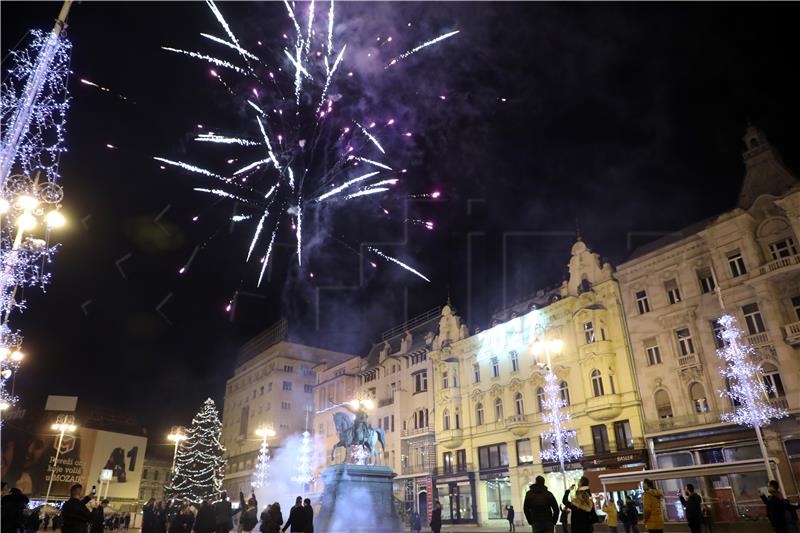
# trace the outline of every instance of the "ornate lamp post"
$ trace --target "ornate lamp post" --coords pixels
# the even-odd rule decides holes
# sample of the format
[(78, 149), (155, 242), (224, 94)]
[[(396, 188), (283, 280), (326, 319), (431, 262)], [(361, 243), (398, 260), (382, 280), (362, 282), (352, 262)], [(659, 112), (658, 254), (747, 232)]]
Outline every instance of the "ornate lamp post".
[(57, 464), (65, 433), (73, 433), (77, 428), (73, 415), (59, 415), (55, 423), (50, 428), (59, 432), (59, 438), (54, 459), (46, 496), (45, 503), (49, 501), (53, 480), (56, 474)]

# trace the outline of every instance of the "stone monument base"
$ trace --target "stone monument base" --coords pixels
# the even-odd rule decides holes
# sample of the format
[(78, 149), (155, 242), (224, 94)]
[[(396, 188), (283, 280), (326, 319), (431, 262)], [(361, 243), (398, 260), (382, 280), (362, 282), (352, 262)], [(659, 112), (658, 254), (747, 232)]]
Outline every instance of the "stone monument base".
[(328, 468), (321, 474), (324, 485), (321, 501), (321, 508), (315, 520), (315, 533), (330, 533), (367, 532), (394, 533), (403, 531), (394, 507), (393, 486), (393, 479), (396, 475), (389, 467), (347, 464), (337, 464)]

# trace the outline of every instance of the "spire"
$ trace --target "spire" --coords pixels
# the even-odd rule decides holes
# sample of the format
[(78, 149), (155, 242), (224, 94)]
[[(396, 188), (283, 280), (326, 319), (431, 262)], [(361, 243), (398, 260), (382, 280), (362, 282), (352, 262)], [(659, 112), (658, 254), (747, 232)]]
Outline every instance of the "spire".
[(743, 140), (745, 144), (743, 155), (746, 171), (739, 198), (738, 207), (745, 209), (750, 208), (758, 197), (765, 194), (780, 195), (797, 183), (797, 179), (790, 170), (786, 167), (776, 149), (770, 144), (762, 130), (752, 125), (748, 125)]
[(579, 220), (576, 216), (575, 222), (576, 240), (576, 241), (580, 241), (582, 240), (580, 232)]

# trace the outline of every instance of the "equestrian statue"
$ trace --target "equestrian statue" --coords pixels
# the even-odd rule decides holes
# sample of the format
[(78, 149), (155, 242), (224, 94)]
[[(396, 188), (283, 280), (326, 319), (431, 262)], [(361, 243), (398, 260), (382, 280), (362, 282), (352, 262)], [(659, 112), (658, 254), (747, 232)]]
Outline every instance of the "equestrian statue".
[[(377, 448), (378, 441), (381, 446), (381, 450), (385, 450), (384, 430), (380, 428), (372, 428), (368, 419), (368, 414), (363, 403), (359, 403), (357, 409), (346, 403), (342, 405), (353, 415), (341, 412), (335, 413), (333, 418), (339, 440), (333, 447), (331, 451), (331, 458), (333, 462), (335, 450), (340, 447), (347, 449), (360, 446), (366, 453), (367, 464), (370, 458), (374, 460), (373, 465), (379, 465), (380, 455)], [(343, 462), (347, 462), (347, 456)]]

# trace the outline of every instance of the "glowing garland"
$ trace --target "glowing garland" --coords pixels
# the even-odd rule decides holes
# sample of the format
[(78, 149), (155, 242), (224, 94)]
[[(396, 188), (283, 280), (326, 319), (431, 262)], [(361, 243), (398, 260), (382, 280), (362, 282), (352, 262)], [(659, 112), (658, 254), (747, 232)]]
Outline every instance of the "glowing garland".
[(771, 420), (788, 416), (787, 410), (772, 405), (769, 401), (769, 390), (764, 381), (763, 369), (756, 363), (754, 348), (741, 340), (742, 332), (738, 329), (735, 318), (725, 313), (718, 321), (722, 328), (719, 336), (725, 345), (717, 350), (717, 354), (725, 363), (720, 371), (728, 384), (728, 390), (720, 391), (721, 396), (730, 398), (736, 407), (732, 412), (721, 414), (721, 420), (749, 427), (761, 427), (769, 424)]
[(220, 441), (222, 427), (214, 401), (208, 398), (202, 408), (193, 419), (191, 427), (187, 431), (187, 439), (182, 443), (177, 452), (175, 472), (170, 485), (165, 488), (165, 495), (170, 498), (187, 499), (196, 503), (206, 499), (213, 501), (219, 498), (222, 488), (225, 467), (224, 448)]
[[(575, 438), (576, 432), (566, 428), (566, 424), (570, 419), (570, 414), (562, 409), (567, 406), (566, 400), (562, 398), (559, 384), (556, 375), (549, 369), (545, 376), (545, 397), (542, 404), (544, 413), (542, 418), (544, 422), (550, 424), (550, 430), (541, 434), (543, 443), (540, 455), (544, 461), (555, 461), (561, 464), (580, 458), (583, 454), (581, 448), (570, 446), (570, 440)], [(544, 447), (545, 440), (551, 443), (550, 447)]]
[(269, 484), (269, 468), (270, 454), (269, 447), (265, 439), (262, 442), (251, 484), (254, 489), (259, 489)]
[(308, 431), (304, 431), (302, 435), (302, 439), (298, 453), (298, 459), (297, 473), (293, 478), (293, 480), (300, 484), (307, 484), (311, 482), (313, 478), (312, 473), (312, 452), (313, 452), (310, 433)]

